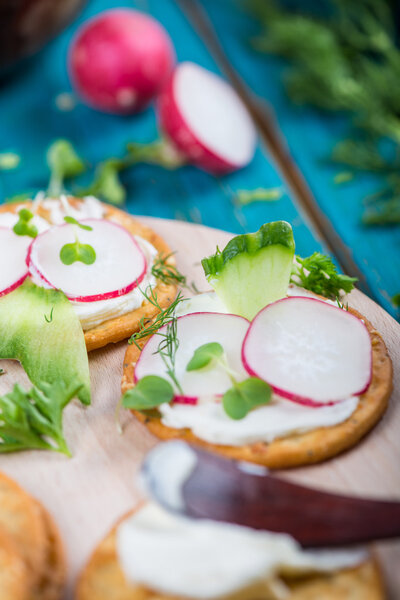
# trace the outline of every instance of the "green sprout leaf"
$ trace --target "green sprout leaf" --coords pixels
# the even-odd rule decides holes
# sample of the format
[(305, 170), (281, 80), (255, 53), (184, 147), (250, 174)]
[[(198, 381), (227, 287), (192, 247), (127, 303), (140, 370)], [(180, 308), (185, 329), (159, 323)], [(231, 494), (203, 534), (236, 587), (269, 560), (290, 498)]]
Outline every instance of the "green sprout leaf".
[(34, 216), (32, 212), (25, 208), (24, 208), (19, 211), (19, 218), (18, 222), (14, 225), (13, 230), (17, 235), (24, 236), (28, 236), (34, 238), (38, 235), (38, 231), (37, 227), (30, 222)]
[(240, 383), (236, 383), (223, 395), (223, 407), (227, 415), (231, 418), (237, 420), (243, 419), (252, 409), (258, 406), (264, 405), (270, 402), (272, 393), (269, 385), (260, 379), (251, 377)]
[(238, 190), (236, 193), (236, 198), (237, 202), (241, 205), (246, 205), (250, 204), (254, 202), (265, 201), (275, 201), (279, 200), (283, 196), (283, 192), (282, 188), (278, 187), (272, 188), (260, 188), (262, 187), (251, 190)]
[(122, 401), (123, 407), (136, 410), (147, 410), (155, 408), (164, 403), (168, 403), (173, 399), (174, 393), (172, 386), (168, 381), (161, 377), (154, 375), (150, 375), (144, 377), (138, 381), (134, 387), (125, 392)]
[(215, 359), (221, 358), (224, 352), (223, 348), (220, 343), (215, 342), (211, 342), (203, 345), (196, 349), (193, 356), (187, 365), (186, 370), (191, 371), (198, 370), (207, 366)]
[(400, 293), (397, 294), (396, 294), (392, 297), (392, 301), (393, 305), (397, 308), (400, 308)]
[(12, 170), (16, 168), (17, 168), (20, 163), (20, 157), (18, 154), (10, 152), (5, 152), (7, 153), (0, 153), (0, 170)]
[(48, 196), (57, 197), (63, 192), (63, 186), (64, 180), (79, 175), (85, 171), (85, 164), (78, 155), (70, 142), (64, 139), (58, 139), (52, 143), (47, 152), (47, 161), (51, 174), (48, 190)]
[(96, 253), (93, 247), (88, 244), (83, 244), (77, 240), (72, 243), (66, 244), (61, 248), (60, 253), (60, 258), (62, 262), (66, 265), (70, 265), (76, 262), (81, 262), (87, 265), (90, 265), (94, 263), (96, 259)]
[(93, 195), (114, 205), (123, 205), (126, 199), (126, 190), (122, 185), (119, 178), (119, 173), (125, 166), (122, 160), (113, 158), (112, 158), (98, 165), (93, 183), (86, 188), (81, 188), (78, 193), (83, 196), (88, 195)]
[(79, 221), (74, 218), (69, 216), (65, 216), (64, 219), (65, 222), (69, 224), (76, 225), (82, 229), (88, 231), (92, 231), (93, 229), (91, 226), (80, 223)]

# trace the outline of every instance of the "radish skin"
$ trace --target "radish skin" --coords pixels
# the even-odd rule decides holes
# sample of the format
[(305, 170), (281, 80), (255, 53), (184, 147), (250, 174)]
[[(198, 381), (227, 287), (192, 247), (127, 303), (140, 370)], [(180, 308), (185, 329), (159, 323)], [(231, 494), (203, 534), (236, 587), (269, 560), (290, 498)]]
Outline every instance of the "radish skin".
[(247, 372), (268, 382), (276, 394), (289, 400), (311, 407), (319, 407), (334, 404), (352, 396), (356, 396), (365, 392), (370, 383), (372, 375), (372, 348), (368, 331), (364, 323), (354, 315), (318, 299), (292, 296), (277, 301), (262, 309), (253, 320), (245, 337), (242, 349), (242, 360)]
[(248, 112), (235, 90), (219, 76), (191, 62), (183, 62), (176, 67), (158, 101), (158, 118), (161, 129), (176, 149), (186, 158), (187, 162), (215, 175), (223, 175), (246, 166), (253, 159), (256, 143), (256, 131)]
[(6, 256), (12, 253), (12, 261), (4, 261), (0, 274), (0, 297), (5, 295), (11, 292), (20, 286), (25, 280), (28, 275), (28, 269), (26, 265), (26, 257), (31, 240), (29, 236), (20, 236), (16, 234), (8, 227), (0, 226), (0, 249), (2, 256)]
[(84, 23), (71, 44), (69, 52), (69, 72), (72, 83), (78, 93), (88, 105), (98, 110), (118, 114), (132, 114), (145, 108), (155, 96), (159, 94), (167, 81), (175, 63), (175, 52), (169, 35), (159, 22), (150, 16), (135, 10), (122, 8), (106, 11)]

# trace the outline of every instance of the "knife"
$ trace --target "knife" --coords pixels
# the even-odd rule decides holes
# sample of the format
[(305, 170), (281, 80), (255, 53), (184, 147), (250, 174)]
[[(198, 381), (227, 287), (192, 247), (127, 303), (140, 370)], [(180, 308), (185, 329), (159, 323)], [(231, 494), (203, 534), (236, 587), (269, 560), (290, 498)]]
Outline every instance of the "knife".
[(187, 517), (208, 519), (227, 522), (258, 529), (287, 533), (294, 537), (303, 547), (331, 547), (355, 544), (377, 540), (400, 537), (400, 502), (356, 498), (328, 493), (292, 483), (269, 474), (268, 469), (249, 463), (232, 461), (202, 450), (196, 449), (180, 441), (173, 441), (159, 445), (146, 456), (141, 471), (141, 479), (148, 494), (168, 510)]

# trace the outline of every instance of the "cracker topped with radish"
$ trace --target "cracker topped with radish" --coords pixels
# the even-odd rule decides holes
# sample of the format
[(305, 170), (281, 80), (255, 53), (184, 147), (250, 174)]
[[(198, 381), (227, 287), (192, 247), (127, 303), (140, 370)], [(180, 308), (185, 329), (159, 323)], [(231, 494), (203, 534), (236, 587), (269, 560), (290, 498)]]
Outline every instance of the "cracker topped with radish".
[(273, 468), (284, 468), (323, 461), (356, 444), (381, 417), (386, 407), (392, 388), (392, 367), (383, 340), (369, 322), (343, 302), (343, 294), (352, 290), (354, 279), (338, 274), (330, 258), (317, 253), (305, 259), (296, 256), (292, 229), (288, 223), (281, 221), (263, 225), (258, 232), (234, 237), (223, 250), (203, 259), (202, 264), (206, 278), (214, 291), (200, 294), (191, 298), (177, 297), (171, 310), (162, 311), (155, 322), (141, 328), (131, 339), (124, 361), (123, 402), (154, 434), (163, 439), (180, 438), (236, 459), (252, 461)]
[[(15, 431), (13, 410), (2, 411), (3, 424), (11, 427), (5, 438), (0, 431), (0, 453), (31, 448), (50, 449), (70, 454), (62, 433), (61, 410), (75, 396), (85, 405), (91, 402), (90, 379), (87, 350), (92, 350), (127, 338), (140, 329), (141, 322), (149, 320), (172, 303), (176, 294), (174, 258), (169, 248), (157, 234), (122, 211), (102, 203), (93, 197), (81, 199), (68, 197), (46, 198), (39, 196), (35, 201), (4, 205), (0, 209), (0, 247), (7, 258), (0, 273), (0, 359), (14, 359), (19, 361), (34, 387), (21, 398), (21, 389), (15, 389), (6, 402), (24, 404), (24, 409), (35, 412), (36, 417), (25, 421), (23, 427)], [(52, 408), (46, 416), (48, 423), (43, 430), (43, 407), (47, 401)]]

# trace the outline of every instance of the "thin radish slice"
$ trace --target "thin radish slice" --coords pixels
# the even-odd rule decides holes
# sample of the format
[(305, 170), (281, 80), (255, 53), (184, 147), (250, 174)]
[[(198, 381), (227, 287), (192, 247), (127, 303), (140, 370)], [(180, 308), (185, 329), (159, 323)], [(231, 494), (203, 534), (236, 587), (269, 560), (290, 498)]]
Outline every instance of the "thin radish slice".
[[(188, 404), (195, 404), (199, 398), (223, 395), (233, 384), (223, 367), (213, 362), (208, 366), (198, 370), (187, 372), (186, 368), (196, 349), (207, 343), (214, 342), (220, 343), (223, 347), (229, 368), (235, 373), (235, 379), (241, 381), (247, 378), (247, 374), (243, 366), (241, 358), (241, 348), (249, 323), (245, 318), (229, 314), (202, 312), (182, 316), (177, 319), (177, 338), (179, 344), (175, 357), (175, 375), (182, 389), (181, 393), (175, 385), (175, 401)], [(167, 326), (163, 326), (157, 334), (152, 336), (144, 347), (135, 368), (135, 382), (147, 375), (156, 375), (169, 379), (165, 364), (161, 356), (157, 351), (164, 338), (161, 336), (167, 332)]]
[(28, 274), (26, 260), (28, 249), (32, 240), (29, 236), (20, 236), (15, 234), (11, 228), (0, 226), (0, 253), (3, 258), (0, 274), (0, 296), (8, 294), (22, 284)]
[[(67, 224), (54, 227), (35, 238), (31, 245), (28, 257), (28, 265), (31, 273), (40, 277), (43, 282), (57, 289), (61, 289), (71, 301), (88, 302), (108, 299), (124, 295), (139, 285), (146, 273), (147, 265), (144, 254), (136, 241), (130, 233), (118, 224), (106, 220), (96, 219), (86, 219), (79, 222), (92, 227), (92, 231), (87, 231), (72, 225)], [(81, 262), (76, 262), (70, 265), (63, 264), (60, 258), (60, 250), (64, 245), (75, 242), (75, 233), (81, 243), (91, 245), (96, 253), (96, 259), (93, 264), (87, 265)]]
[(256, 145), (256, 131), (248, 111), (235, 91), (228, 83), (215, 74), (194, 63), (184, 62), (176, 67), (167, 86), (160, 96), (158, 109), (161, 128), (181, 153), (193, 164), (216, 175), (224, 174), (242, 168), (252, 160)]
[(267, 381), (273, 388), (276, 393), (290, 400), (311, 406), (317, 406), (331, 404), (362, 393), (366, 390), (371, 380), (372, 366), (371, 340), (365, 324), (351, 313), (316, 299), (301, 297), (290, 297), (278, 301), (262, 309), (254, 319), (251, 324), (243, 344), (242, 354), (243, 362), (248, 372)]

